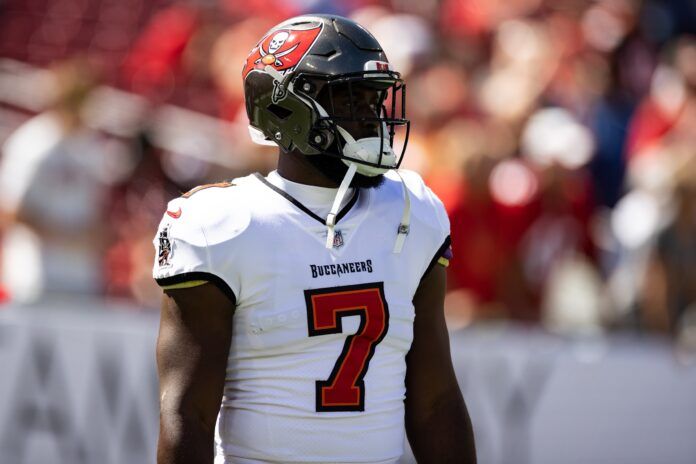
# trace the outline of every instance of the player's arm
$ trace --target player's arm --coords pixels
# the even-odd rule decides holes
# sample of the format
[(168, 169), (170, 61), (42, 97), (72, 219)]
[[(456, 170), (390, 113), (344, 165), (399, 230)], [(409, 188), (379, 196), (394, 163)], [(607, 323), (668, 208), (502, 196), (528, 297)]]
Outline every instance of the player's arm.
[(444, 316), (444, 301), (446, 285), (446, 269), (440, 265), (435, 265), (426, 275), (420, 284), (413, 300), (416, 314), (414, 325), (414, 340), (407, 357), (406, 394), (406, 430), (414, 455), (419, 463), (447, 463), (472, 464), (476, 462), (473, 430), (467, 409), (457, 382), (451, 360), (448, 334)]
[(157, 362), (160, 385), (160, 429), (157, 456), (157, 464), (198, 463), (212, 464), (214, 456), (214, 430), (223, 392), (227, 360), (231, 340), (234, 303), (216, 285), (204, 284), (196, 287), (166, 290), (162, 303), (160, 328), (157, 346)]

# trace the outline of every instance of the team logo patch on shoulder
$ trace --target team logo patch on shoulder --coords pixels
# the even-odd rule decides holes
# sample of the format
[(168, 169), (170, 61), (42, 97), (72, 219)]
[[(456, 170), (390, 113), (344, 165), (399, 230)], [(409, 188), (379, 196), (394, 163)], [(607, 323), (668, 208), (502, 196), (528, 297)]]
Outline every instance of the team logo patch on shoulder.
[(169, 233), (170, 225), (166, 225), (159, 233), (158, 238), (158, 263), (160, 268), (163, 268), (171, 266), (171, 260), (173, 252), (172, 245), (169, 237)]
[(247, 58), (242, 74), (243, 80), (252, 70), (263, 70), (265, 66), (270, 65), (282, 73), (290, 71), (298, 65), (308, 52), (321, 32), (324, 24), (318, 21), (298, 24), (270, 31), (256, 46), (251, 52)]

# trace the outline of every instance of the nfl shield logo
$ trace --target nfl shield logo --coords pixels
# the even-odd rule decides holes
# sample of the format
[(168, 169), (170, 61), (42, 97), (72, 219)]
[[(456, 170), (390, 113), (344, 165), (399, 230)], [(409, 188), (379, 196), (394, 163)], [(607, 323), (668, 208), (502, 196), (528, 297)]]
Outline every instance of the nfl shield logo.
[(343, 231), (337, 230), (335, 230), (333, 243), (333, 247), (336, 248), (340, 248), (344, 243), (342, 232)]

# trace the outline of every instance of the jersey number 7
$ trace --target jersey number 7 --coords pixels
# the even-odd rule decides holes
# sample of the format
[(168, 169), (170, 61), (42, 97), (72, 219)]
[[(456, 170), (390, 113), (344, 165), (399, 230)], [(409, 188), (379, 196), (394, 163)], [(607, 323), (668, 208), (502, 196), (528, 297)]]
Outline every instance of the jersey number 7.
[(342, 318), (356, 315), (360, 317), (360, 325), (356, 333), (347, 337), (341, 352), (328, 379), (316, 381), (316, 412), (337, 411), (365, 411), (365, 386), (363, 380), (376, 347), (383, 339), (388, 330), (389, 318), (388, 306), (384, 294), (383, 282), (374, 283), (307, 290), (304, 291), (308, 318), (308, 332), (310, 337), (342, 333)]

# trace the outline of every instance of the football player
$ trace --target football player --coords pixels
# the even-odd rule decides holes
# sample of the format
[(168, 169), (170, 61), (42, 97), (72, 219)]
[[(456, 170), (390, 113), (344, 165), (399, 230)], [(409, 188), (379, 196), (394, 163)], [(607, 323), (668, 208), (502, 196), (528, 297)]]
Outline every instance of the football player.
[(355, 22), (336, 16), (299, 16), (277, 25), (252, 49), (243, 70), (246, 105), (253, 140), (280, 147), (278, 171), (200, 187), (170, 202), (155, 238), (157, 252), (153, 275), (164, 290), (157, 354), (161, 400), (158, 463), (396, 463), (403, 451), (405, 431), (419, 463), (474, 463), (476, 458), (471, 424), (452, 366), (444, 317), (445, 268), (450, 257), (449, 224), (443, 205), (414, 172), (397, 171), (404, 151), (393, 151), (395, 133), (408, 131), (403, 82), (372, 35)]

